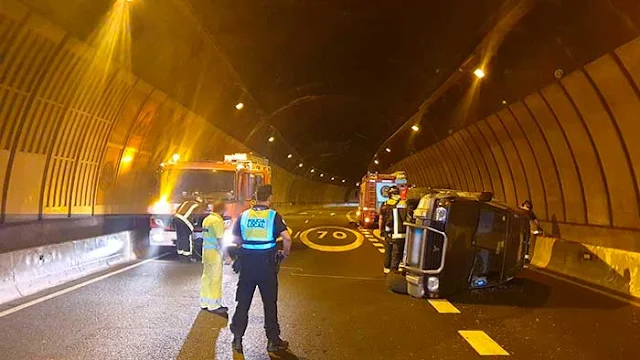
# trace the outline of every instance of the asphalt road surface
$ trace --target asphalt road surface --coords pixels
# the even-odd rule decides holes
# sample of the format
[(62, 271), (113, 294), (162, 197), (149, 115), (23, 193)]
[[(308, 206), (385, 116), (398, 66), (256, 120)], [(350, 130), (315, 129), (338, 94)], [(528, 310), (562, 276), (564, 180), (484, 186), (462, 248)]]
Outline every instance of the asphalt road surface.
[[(283, 265), (280, 275), (279, 307), (282, 336), (292, 343), (287, 353), (267, 354), (259, 294), (254, 298), (249, 327), (244, 341), (245, 355), (233, 354), (230, 347), (231, 337), (226, 319), (199, 310), (198, 301), (201, 264), (179, 264), (173, 255), (144, 261), (70, 284), (0, 308), (0, 359), (245, 359), (475, 359), (500, 357), (518, 359), (640, 359), (640, 308), (529, 269), (511, 283), (495, 288), (461, 294), (437, 303), (392, 293), (387, 289), (382, 272), (383, 251), (376, 234), (350, 227), (347, 214), (354, 208), (324, 208), (287, 214), (285, 218), (295, 237), (292, 254)], [(236, 277), (227, 265), (224, 280), (224, 297), (233, 314)], [(15, 308), (28, 301), (34, 301), (30, 307)]]

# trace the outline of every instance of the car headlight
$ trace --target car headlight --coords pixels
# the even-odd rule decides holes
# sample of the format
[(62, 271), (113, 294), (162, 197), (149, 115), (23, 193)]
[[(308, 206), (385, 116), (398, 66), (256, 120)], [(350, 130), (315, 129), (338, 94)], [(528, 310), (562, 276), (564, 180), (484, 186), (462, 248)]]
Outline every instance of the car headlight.
[(153, 214), (171, 214), (171, 205), (167, 200), (163, 199), (161, 199), (153, 204), (151, 208), (152, 215)]
[(429, 292), (434, 292), (438, 291), (439, 287), (439, 278), (437, 277), (429, 277), (427, 280), (427, 288)]
[(447, 219), (447, 209), (444, 207), (437, 207), (435, 210), (434, 216), (434, 220), (440, 222), (445, 222)]

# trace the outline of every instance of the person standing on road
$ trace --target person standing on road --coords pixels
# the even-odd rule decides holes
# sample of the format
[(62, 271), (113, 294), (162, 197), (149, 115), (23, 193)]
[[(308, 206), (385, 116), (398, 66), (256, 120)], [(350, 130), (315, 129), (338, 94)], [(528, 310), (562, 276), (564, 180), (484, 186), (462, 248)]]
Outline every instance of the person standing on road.
[[(533, 210), (533, 203), (529, 200), (525, 200), (519, 207), (526, 212), (530, 222), (534, 229), (533, 232), (534, 235), (542, 234), (543, 231), (537, 218)], [(528, 261), (530, 260), (530, 255), (529, 253), (531, 241), (531, 234), (528, 234), (524, 244), (525, 246), (524, 252), (525, 254), (525, 260)]]
[(194, 224), (197, 224), (200, 216), (206, 211), (201, 198), (198, 197), (194, 200), (188, 200), (183, 202), (178, 208), (174, 215), (173, 222), (177, 237), (176, 241), (177, 251), (181, 262), (195, 262), (193, 255), (193, 241), (192, 237), (194, 229)]
[[(237, 307), (231, 323), (230, 329), (234, 336), (232, 344), (233, 351), (242, 352), (242, 340), (248, 324), (248, 314), (256, 286), (259, 288), (264, 307), (265, 330), (268, 341), (267, 350), (270, 352), (287, 350), (289, 343), (281, 338), (277, 310), (278, 284), (278, 274), (279, 262), (290, 254), (291, 238), (286, 225), (280, 214), (269, 208), (272, 197), (272, 185), (262, 185), (257, 190), (256, 197), (257, 203), (241, 214), (234, 226), (233, 233), (236, 243), (241, 246), (240, 265), (240, 272), (236, 295)], [(279, 236), (283, 238), (283, 251), (276, 251), (276, 240)]]
[(406, 226), (403, 225), (407, 215), (407, 206), (405, 201), (401, 199), (400, 190), (397, 186), (391, 186), (388, 191), (389, 199), (381, 206), (379, 224), (379, 229), (385, 240), (385, 255), (383, 272), (386, 274), (392, 270), (397, 271), (403, 255), (404, 249), (404, 243), (406, 236)]
[(226, 255), (223, 248), (223, 240), (225, 228), (223, 217), (225, 210), (225, 205), (223, 201), (219, 200), (213, 204), (211, 213), (202, 221), (202, 227), (204, 231), (203, 238), (202, 260), (203, 266), (203, 272), (201, 280), (200, 305), (201, 309), (220, 315), (226, 315), (229, 309), (222, 305), (222, 283), (223, 259)]

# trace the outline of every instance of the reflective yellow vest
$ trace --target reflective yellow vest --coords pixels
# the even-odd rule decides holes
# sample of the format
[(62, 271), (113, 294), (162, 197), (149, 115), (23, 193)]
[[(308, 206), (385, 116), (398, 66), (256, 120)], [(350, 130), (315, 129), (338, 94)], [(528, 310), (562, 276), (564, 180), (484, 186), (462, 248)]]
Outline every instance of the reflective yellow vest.
[(276, 246), (276, 240), (274, 236), (274, 221), (276, 213), (275, 211), (270, 209), (258, 210), (251, 208), (242, 213), (240, 220), (240, 227), (243, 241), (241, 246), (245, 249), (254, 250), (265, 250), (273, 248)]

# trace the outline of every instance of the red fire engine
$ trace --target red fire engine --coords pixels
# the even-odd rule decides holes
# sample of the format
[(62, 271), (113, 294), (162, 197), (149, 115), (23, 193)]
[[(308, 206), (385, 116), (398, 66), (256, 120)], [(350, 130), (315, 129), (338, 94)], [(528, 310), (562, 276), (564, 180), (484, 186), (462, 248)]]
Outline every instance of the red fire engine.
[[(267, 159), (250, 154), (239, 154), (225, 155), (224, 161), (181, 162), (177, 156), (172, 162), (162, 165), (158, 199), (149, 209), (151, 217), (150, 245), (157, 246), (174, 246), (176, 239), (176, 233), (172, 221), (173, 215), (183, 201), (199, 197), (208, 203), (219, 199), (224, 200), (227, 205), (225, 217), (228, 231), (232, 222), (246, 209), (251, 205), (253, 195), (258, 186), (271, 183), (271, 170)], [(225, 244), (230, 241), (231, 233), (225, 233)], [(201, 235), (195, 234), (195, 238)]]

